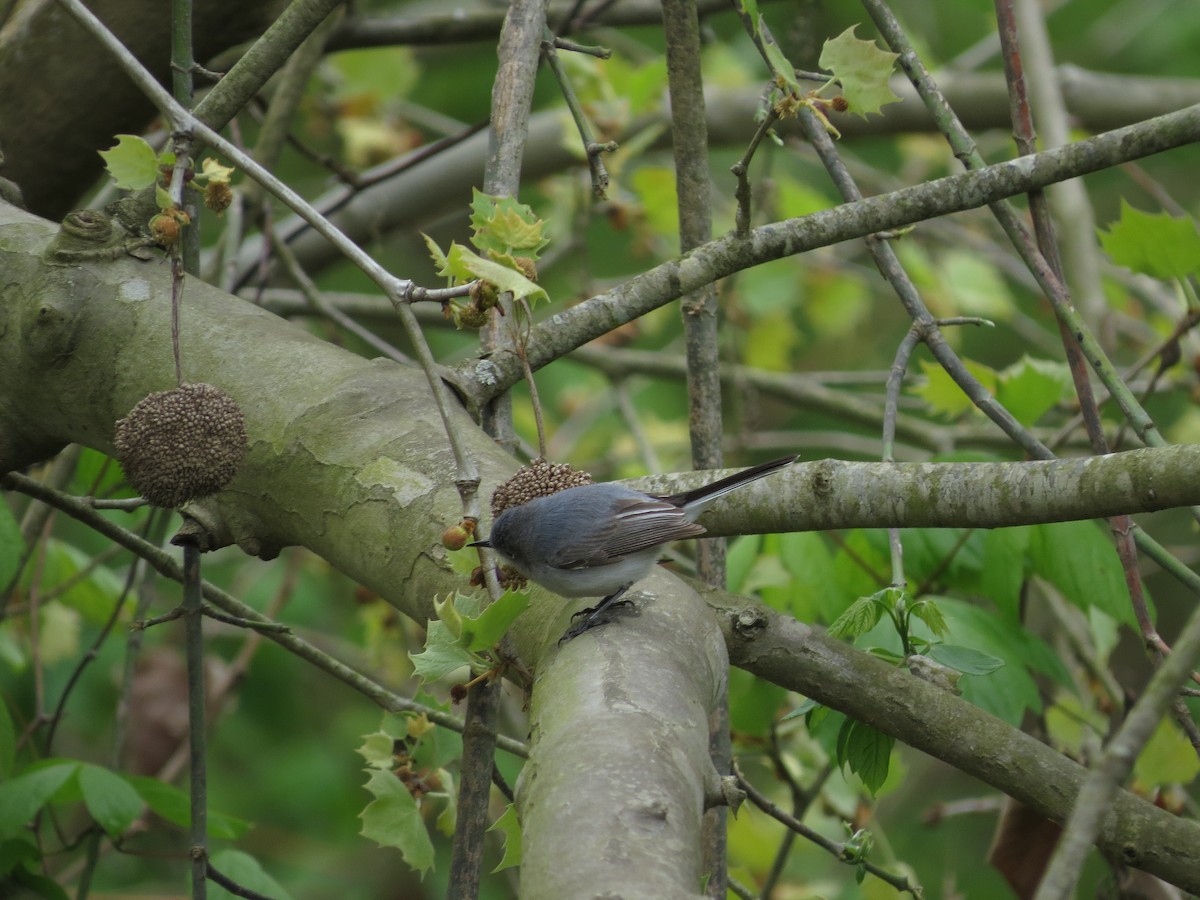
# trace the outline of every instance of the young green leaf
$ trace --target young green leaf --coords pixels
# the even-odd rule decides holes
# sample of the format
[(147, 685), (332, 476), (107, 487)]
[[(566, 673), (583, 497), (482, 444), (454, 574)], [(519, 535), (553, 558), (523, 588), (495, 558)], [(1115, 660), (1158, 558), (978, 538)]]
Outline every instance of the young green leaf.
[(937, 637), (941, 637), (946, 634), (947, 626), (944, 618), (935, 600), (928, 597), (924, 597), (912, 603), (909, 609), (909, 613), (923, 621), (928, 626), (930, 631)]
[(837, 37), (826, 41), (819, 59), (819, 65), (833, 73), (842, 84), (842, 93), (849, 105), (849, 111), (865, 118), (868, 113), (878, 113), (882, 106), (900, 99), (891, 89), (889, 82), (898, 55), (880, 49), (874, 42), (857, 39), (853, 34), (856, 26), (852, 26)]
[(428, 629), (424, 651), (409, 654), (414, 666), (414, 674), (423, 679), (426, 683), (437, 680), (460, 668), (472, 666), (474, 659), (450, 632), (444, 623), (431, 620)]
[(1122, 199), (1120, 217), (1107, 232), (1100, 231), (1100, 240), (1103, 248), (1117, 264), (1162, 279), (1176, 279), (1200, 272), (1200, 237), (1194, 220), (1189, 217), (1173, 217), (1164, 212), (1156, 214), (1146, 213), (1132, 207)]
[(883, 614), (883, 609), (874, 596), (859, 598), (839, 616), (828, 628), (828, 634), (832, 637), (852, 640), (867, 632), (878, 623)]
[[(176, 787), (148, 776), (131, 776), (125, 778), (146, 804), (157, 816), (182, 828), (188, 827), (190, 820), (190, 801), (187, 793)], [(207, 818), (209, 837), (227, 840), (237, 840), (250, 828), (250, 822), (209, 808)]]
[(143, 809), (144, 803), (136, 790), (122, 777), (105, 768), (90, 764), (82, 764), (78, 775), (80, 788), (85, 805), (92, 817), (110, 837), (116, 838), (126, 831)]
[(130, 135), (117, 135), (117, 144), (106, 151), (99, 151), (99, 155), (104, 159), (106, 168), (118, 188), (130, 190), (140, 190), (155, 184), (159, 176), (159, 158), (149, 144), (140, 136)]
[(545, 290), (527, 277), (521, 272), (489, 259), (485, 259), (461, 244), (456, 243), (451, 245), (447, 260), (447, 264), (439, 274), (450, 274), (463, 280), (469, 280), (477, 278), (495, 285), (500, 292), (511, 292), (516, 300), (526, 297), (534, 299), (549, 299)]
[(0, 785), (0, 840), (11, 837), (23, 829), (26, 825), (79, 768), (79, 763), (72, 761), (56, 761), (24, 773)]
[(927, 654), (940, 663), (968, 675), (987, 675), (1006, 665), (1004, 660), (986, 653), (966, 647), (944, 644), (934, 644)]
[(492, 648), (503, 636), (516, 619), (530, 606), (531, 598), (528, 592), (519, 592), (508, 590), (499, 598), (486, 606), (477, 617), (465, 617), (463, 623), (463, 639), (466, 649), (470, 652), (478, 652)]
[(417, 801), (399, 778), (389, 771), (370, 769), (366, 789), (375, 797), (360, 814), (363, 824), (361, 834), (382, 846), (399, 848), (407, 864), (422, 874), (434, 865), (434, 850)]
[[(243, 851), (232, 849), (223, 849), (213, 854), (211, 861), (214, 868), (238, 884), (255, 892), (261, 896), (267, 896), (275, 900), (290, 900), (291, 896), (289, 892), (265, 871), (257, 860)], [(210, 882), (207, 888), (207, 897), (211, 900), (233, 900), (235, 895), (216, 884)]]
[(500, 862), (492, 872), (497, 872), (509, 867), (520, 866), (522, 854), (521, 829), (514, 804), (509, 803), (504, 812), (488, 830), (499, 830), (504, 837), (504, 853)]
[(870, 793), (874, 795), (886, 780), (889, 769), (891, 752), (894, 745), (894, 738), (853, 719), (846, 719), (838, 736), (838, 760), (840, 764), (849, 766), (850, 770), (859, 776)]

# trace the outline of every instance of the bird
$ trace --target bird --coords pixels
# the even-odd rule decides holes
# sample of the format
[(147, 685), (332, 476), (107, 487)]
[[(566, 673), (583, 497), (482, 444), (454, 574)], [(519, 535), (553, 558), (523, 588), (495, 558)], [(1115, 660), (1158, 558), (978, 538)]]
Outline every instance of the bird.
[(607, 620), (605, 612), (628, 601), (620, 599), (632, 585), (652, 572), (664, 544), (705, 534), (707, 530), (695, 521), (704, 508), (719, 497), (793, 464), (799, 456), (791, 455), (750, 467), (697, 489), (669, 495), (651, 494), (614, 482), (575, 486), (504, 510), (493, 523), (488, 537), (469, 546), (492, 549), (503, 561), (526, 578), (566, 598), (603, 597), (599, 603), (576, 613), (573, 618), (584, 617), (567, 631), (561, 641), (568, 640)]

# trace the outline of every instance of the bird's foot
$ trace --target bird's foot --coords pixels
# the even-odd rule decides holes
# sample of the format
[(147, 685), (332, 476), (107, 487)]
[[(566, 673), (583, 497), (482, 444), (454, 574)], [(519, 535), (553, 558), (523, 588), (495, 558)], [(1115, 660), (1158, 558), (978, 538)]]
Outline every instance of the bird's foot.
[(573, 623), (558, 641), (560, 645), (597, 626), (609, 623), (632, 614), (637, 615), (637, 609), (632, 600), (628, 599), (624, 599), (611, 602), (602, 602), (596, 606), (581, 610), (572, 616)]

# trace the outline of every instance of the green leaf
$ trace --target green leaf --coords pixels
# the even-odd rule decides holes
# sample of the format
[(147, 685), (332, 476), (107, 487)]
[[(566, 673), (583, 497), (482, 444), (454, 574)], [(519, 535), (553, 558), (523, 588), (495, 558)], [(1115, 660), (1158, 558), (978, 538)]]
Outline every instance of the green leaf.
[(0, 842), (0, 883), (3, 883), (3, 879), (20, 866), (25, 866), (29, 868), (36, 868), (42, 859), (42, 855), (31, 833), (25, 832), (18, 835), (11, 839)]
[(455, 243), (450, 248), (445, 269), (456, 277), (466, 280), (477, 278), (495, 285), (502, 292), (511, 292), (514, 298), (549, 299), (546, 291), (519, 271), (489, 259), (484, 259), (463, 245)]
[[(954, 418), (974, 408), (972, 402), (941, 366), (934, 362), (922, 361), (920, 366), (925, 380), (911, 391), (922, 398), (932, 411), (940, 413), (949, 418)], [(966, 367), (989, 393), (995, 394), (998, 381), (998, 376), (994, 369), (970, 360), (964, 360)]]
[(504, 853), (500, 862), (492, 871), (497, 872), (507, 868), (521, 865), (522, 855), (522, 833), (514, 804), (510, 803), (506, 806), (505, 811), (488, 830), (493, 831), (498, 831), (503, 835), (504, 845)]
[(1004, 660), (971, 648), (946, 644), (935, 644), (928, 650), (928, 655), (940, 663), (965, 674), (974, 675), (987, 675), (1006, 665)]
[(1030, 549), (1034, 572), (1050, 581), (1066, 598), (1085, 611), (1094, 605), (1118, 621), (1136, 628), (1135, 619), (1118, 557), (1111, 541), (1093, 521), (1079, 521), (1043, 525), (1033, 528)]
[(731, 668), (728, 674), (728, 690), (730, 701), (730, 729), (741, 737), (768, 739), (779, 710), (787, 702), (788, 692), (783, 688), (765, 681), (741, 669)]
[(0, 697), (0, 779), (6, 779), (12, 774), (15, 763), (15, 730), (5, 702), (3, 697)]
[(418, 653), (409, 653), (410, 658), (414, 666), (414, 673), (427, 683), (441, 678), (462, 667), (471, 667), (475, 659), (457, 641), (442, 622), (431, 620), (427, 633), (425, 649)]
[(464, 617), (462, 639), (468, 652), (476, 652), (492, 648), (503, 636), (519, 616), (529, 607), (531, 600), (529, 593), (507, 590), (501, 597), (486, 606), (477, 617)]
[(498, 197), (473, 189), (471, 223), (473, 230), (472, 242), (481, 252), (493, 252), (504, 255), (514, 253), (536, 259), (539, 251), (550, 242), (544, 235), (545, 224), (529, 206), (510, 197)]
[(398, 848), (408, 864), (422, 874), (433, 866), (434, 850), (422, 818), (418, 802), (397, 777), (390, 772), (371, 769), (366, 788), (375, 797), (359, 815), (363, 822), (361, 834), (382, 846)]
[(142, 811), (144, 803), (138, 793), (124, 778), (102, 767), (84, 763), (79, 770), (79, 784), (84, 803), (92, 817), (110, 837), (116, 838), (126, 831)]
[(0, 504), (0, 584), (9, 584), (17, 573), (18, 567), (24, 554), (25, 544), (18, 524), (7, 504)]
[(436, 826), (443, 835), (450, 837), (454, 834), (457, 822), (457, 793), (455, 789), (453, 776), (446, 768), (438, 768), (436, 772), (436, 776), (441, 785), (440, 798), (445, 803), (445, 807), (437, 817)]
[(828, 628), (828, 634), (832, 637), (853, 640), (873, 628), (880, 620), (884, 612), (883, 608), (876, 600), (877, 595), (859, 598), (836, 619)]
[(931, 597), (924, 597), (911, 604), (909, 608), (910, 614), (922, 620), (936, 637), (941, 637), (946, 634), (947, 626), (941, 611), (936, 602)]
[(428, 235), (422, 232), (421, 236), (424, 240), (434, 265), (438, 268), (439, 274), (444, 275), (446, 269), (448, 265), (447, 257), (436, 242)]
[(856, 26), (852, 26), (837, 37), (826, 41), (819, 59), (819, 65), (833, 73), (841, 83), (843, 95), (849, 103), (849, 111), (864, 117), (869, 113), (878, 113), (882, 106), (900, 99), (891, 89), (889, 82), (898, 55), (880, 49), (874, 42), (857, 39), (853, 34)]
[(1026, 579), (1027, 553), (1032, 529), (1026, 525), (1017, 527), (987, 530), (983, 538), (983, 556), (985, 564), (980, 577), (980, 593), (991, 600), (1001, 615), (1011, 622), (1019, 622), (1021, 593)]
[(106, 168), (118, 188), (130, 190), (140, 190), (155, 184), (159, 176), (159, 159), (149, 144), (141, 136), (131, 135), (117, 135), (117, 144), (106, 151), (99, 151), (99, 155), (104, 159)]
[(79, 763), (71, 761), (56, 761), (28, 771), (0, 785), (0, 840), (12, 837), (22, 830), (79, 768)]
[(1162, 279), (1178, 279), (1200, 271), (1200, 238), (1194, 220), (1189, 217), (1176, 218), (1165, 213), (1151, 214), (1135, 209), (1122, 199), (1120, 217), (1107, 232), (1100, 231), (1100, 240), (1103, 248), (1117, 264)]
[(1073, 396), (1073, 383), (1069, 369), (1065, 363), (1034, 359), (1026, 356), (1000, 373), (996, 394), (997, 399), (1022, 425), (1031, 426), (1047, 411), (1062, 401)]
[(763, 29), (763, 18), (760, 14), (755, 21), (755, 30), (760, 39), (762, 47), (773, 75), (778, 81), (782, 81), (790, 91), (797, 95), (801, 93), (801, 89), (795, 75), (795, 68), (774, 40), (772, 36)]
[[(1042, 708), (1042, 693), (1033, 677), (1034, 673), (1045, 675), (1071, 690), (1071, 677), (1054, 651), (1019, 624), (975, 605), (940, 596), (939, 603), (949, 625), (949, 632), (956, 644), (1003, 660), (1005, 665), (985, 676), (968, 676), (959, 681), (963, 698), (1013, 725), (1019, 724), (1027, 711), (1040, 712)], [(938, 658), (935, 649), (931, 648), (930, 655)]]
[[(233, 849), (222, 849), (211, 856), (212, 866), (218, 871), (240, 885), (274, 900), (290, 900), (291, 894), (264, 870), (259, 862), (247, 853)], [(207, 897), (211, 900), (233, 900), (235, 895), (211, 881), (207, 884)]]
[(1144, 787), (1153, 788), (1174, 784), (1190, 784), (1200, 772), (1200, 761), (1190, 743), (1178, 726), (1167, 717), (1160, 722), (1135, 763), (1134, 772), (1136, 778)]
[(52, 879), (28, 868), (22, 867), (16, 869), (12, 875), (12, 882), (24, 890), (15, 895), (23, 898), (34, 897), (39, 897), (45, 900), (69, 900), (67, 893)]
[[(181, 828), (188, 828), (190, 824), (190, 800), (187, 793), (176, 787), (149, 776), (128, 775), (126, 779), (150, 809), (159, 817)], [(210, 838), (236, 840), (246, 833), (250, 826), (248, 821), (211, 809), (207, 811), (207, 833)]]
[(846, 719), (838, 735), (837, 758), (840, 765), (848, 765), (851, 771), (859, 777), (873, 796), (883, 784), (887, 777), (894, 738), (853, 719)]
[(395, 757), (396, 737), (384, 731), (380, 731), (365, 736), (363, 745), (355, 750), (363, 756), (368, 765), (373, 768), (390, 770), (396, 763)]

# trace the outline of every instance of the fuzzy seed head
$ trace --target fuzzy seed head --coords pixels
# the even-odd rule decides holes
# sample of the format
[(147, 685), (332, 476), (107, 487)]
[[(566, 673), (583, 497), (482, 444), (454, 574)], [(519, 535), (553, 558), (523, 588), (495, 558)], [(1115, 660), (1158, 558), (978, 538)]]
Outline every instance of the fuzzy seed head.
[(243, 414), (231, 396), (210, 384), (192, 383), (170, 390), (151, 394), (144, 398), (116, 425), (114, 442), (119, 460), (128, 479), (134, 488), (156, 506), (174, 508), (194, 499), (219, 492), (232, 480), (246, 452), (247, 439)]

